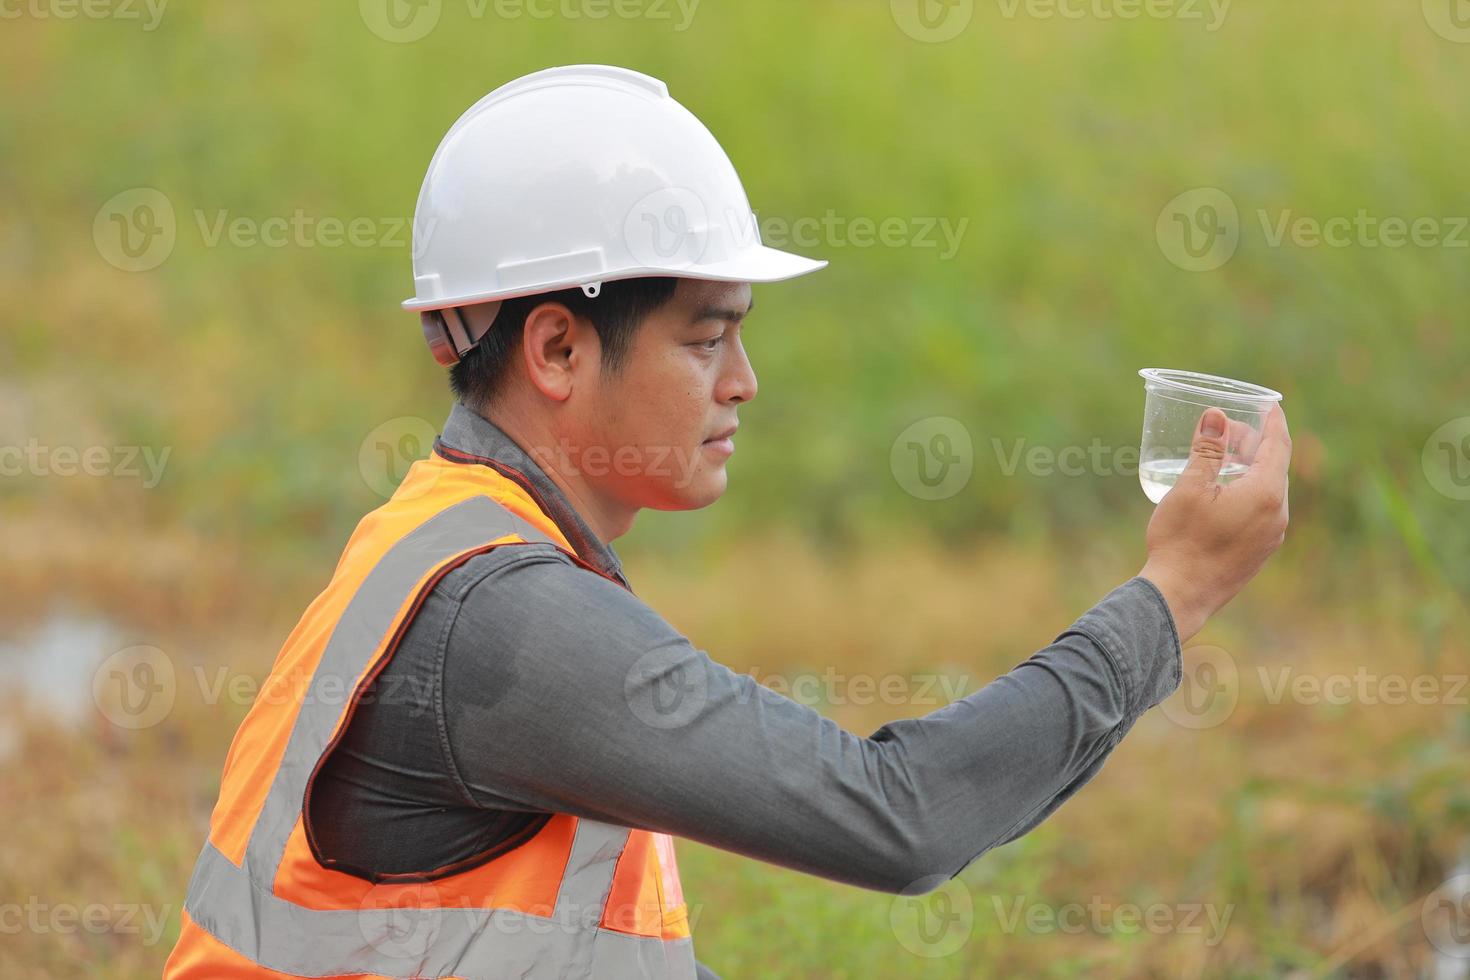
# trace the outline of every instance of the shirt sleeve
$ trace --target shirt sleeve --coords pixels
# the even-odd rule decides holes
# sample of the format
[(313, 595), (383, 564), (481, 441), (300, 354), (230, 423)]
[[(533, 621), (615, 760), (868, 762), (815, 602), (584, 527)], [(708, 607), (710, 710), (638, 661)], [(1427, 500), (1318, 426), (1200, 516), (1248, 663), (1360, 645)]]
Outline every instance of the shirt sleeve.
[[(1048, 645), (985, 687), (919, 718), (894, 721), (863, 738), (804, 705), (717, 663), (628, 590), (571, 563), (549, 546), (516, 546), (468, 590), (446, 638), (438, 716), (452, 774), (468, 799), (485, 808), (557, 812), (670, 834), (851, 885), (894, 893), (935, 888), (987, 851), (1034, 828), (1092, 777), (1141, 713), (1173, 692), (1180, 682), (1180, 645), (1169, 609), (1154, 585), (1137, 576), (1117, 587)], [(822, 663), (822, 651), (812, 651), (803, 661)]]

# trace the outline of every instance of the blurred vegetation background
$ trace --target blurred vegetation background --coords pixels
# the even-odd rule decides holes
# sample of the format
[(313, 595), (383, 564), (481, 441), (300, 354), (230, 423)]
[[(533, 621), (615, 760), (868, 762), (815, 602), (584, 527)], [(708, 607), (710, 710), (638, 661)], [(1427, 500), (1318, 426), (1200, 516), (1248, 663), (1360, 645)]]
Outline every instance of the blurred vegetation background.
[[(1469, 670), (1470, 520), (1462, 472), (1470, 471), (1470, 380), (1469, 42), (1449, 4), (1162, 5), (1130, 18), (1128, 0), (934, 5), (948, 26), (926, 28), (913, 2), (706, 0), (409, 3), (97, 5), (25, 0), (0, 25), (0, 446), (52, 453), (0, 477), (0, 682), (8, 718), (0, 729), (0, 899), (10, 903), (142, 905), (172, 918), (153, 943), (124, 930), (24, 929), (0, 941), (0, 973), (34, 976), (155, 976), (168, 952), (229, 739), (249, 699), (211, 697), (202, 676), (262, 677), (295, 618), (327, 579), (347, 536), (448, 414), (448, 386), (400, 303), (411, 291), (409, 218), (436, 142), (464, 109), (503, 81), (551, 65), (605, 61), (652, 73), (712, 129), (735, 161), (772, 244), (832, 260), (816, 277), (763, 287), (743, 336), (760, 378), (724, 500), (701, 513), (647, 514), (618, 546), (638, 592), (733, 670), (945, 673), (975, 688), (1025, 658), (1141, 565), (1149, 506), (1119, 451), (1138, 447), (1144, 366), (1180, 367), (1247, 379), (1282, 391), (1295, 442), (1290, 538), (1269, 569), (1186, 650), (1222, 649), (1239, 682), (1225, 717), (1198, 729), (1152, 711), (1091, 786), (1028, 838), (983, 858), (958, 879), (975, 908), (959, 948), (915, 953), (892, 921), (892, 898), (832, 885), (681, 841), (699, 958), (727, 976), (1413, 976), (1435, 968), (1426, 898), (1470, 856), (1470, 712), (1448, 689)], [(1183, 931), (1006, 931), (992, 897), (1045, 903), (1208, 903), (1235, 911), (1220, 943)], [(178, 672), (176, 704), (161, 722), (133, 731), (109, 722), (92, 685), (101, 658), (137, 643), (163, 649)], [(890, 454), (902, 431), (942, 416), (968, 433), (974, 474), (961, 491), (938, 501), (911, 495)], [(1272, 699), (1266, 668), (1325, 678), (1361, 671), (1442, 682), (1430, 703)], [(1238, 210), (1238, 246), (1225, 262), (1201, 262), (1168, 238), (1171, 202), (1215, 188)], [(1392, 244), (1380, 229), (1321, 245), (1275, 228), (1358, 217), (1431, 220), (1436, 242)], [(157, 263), (120, 252), (113, 220), (163, 199), (174, 236)], [(1017, 450), (1098, 446), (1112, 455), (1078, 475), (1005, 463)], [(856, 732), (935, 706), (818, 704)], [(111, 475), (66, 475), (56, 447), (105, 447)], [(216, 234), (235, 220), (295, 223), (278, 245)], [(157, 481), (128, 474), (119, 447), (142, 447), (166, 462)], [(904, 244), (864, 242), (860, 222), (905, 228)], [(814, 242), (772, 241), (803, 218), (825, 223)], [(356, 245), (325, 228), (368, 221)], [(793, 659), (812, 644), (831, 653), (817, 665)], [(374, 466), (384, 437), (404, 459)]]

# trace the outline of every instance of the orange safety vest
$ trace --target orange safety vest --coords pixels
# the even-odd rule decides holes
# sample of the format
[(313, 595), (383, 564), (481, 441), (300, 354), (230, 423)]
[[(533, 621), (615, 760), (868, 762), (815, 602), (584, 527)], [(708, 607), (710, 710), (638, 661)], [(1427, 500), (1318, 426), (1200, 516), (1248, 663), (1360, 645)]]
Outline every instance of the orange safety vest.
[(391, 499), (358, 524), (326, 589), (313, 601), (287, 640), (230, 748), (208, 834), (188, 888), (178, 942), (164, 970), (165, 980), (225, 980), (244, 977), (539, 978), (693, 978), (696, 972), (691, 935), (671, 837), (558, 813), (522, 843), (487, 860), (482, 856), (418, 874), (380, 875), (373, 881), (335, 869), (320, 855), (302, 810), (312, 779), (344, 732), (362, 693), (388, 663), (425, 596), (446, 573), (491, 548), (551, 542), (589, 570), (525, 487), (486, 461), (450, 460), (437, 444), (433, 455), (415, 463)]

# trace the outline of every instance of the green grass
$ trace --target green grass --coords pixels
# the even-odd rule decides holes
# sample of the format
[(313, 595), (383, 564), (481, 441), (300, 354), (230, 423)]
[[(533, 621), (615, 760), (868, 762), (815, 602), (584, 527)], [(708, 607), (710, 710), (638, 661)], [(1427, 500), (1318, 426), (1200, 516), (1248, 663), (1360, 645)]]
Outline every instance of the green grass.
[[(152, 33), (123, 22), (16, 19), (1, 38), (14, 96), (0, 103), (6, 243), (3, 362), (12, 365), (29, 434), (167, 444), (176, 452), (163, 485), (140, 504), (152, 519), (247, 535), (266, 546), (307, 535), (335, 543), (375, 499), (353, 466), (357, 445), (379, 423), (405, 415), (438, 425), (447, 409), (441, 372), (424, 353), (415, 321), (396, 307), (411, 288), (408, 247), (209, 246), (205, 229), (219, 217), (371, 218), (384, 233), (410, 213), (436, 140), (465, 106), (509, 77), (552, 64), (606, 60), (658, 74), (714, 131), (735, 159), (761, 217), (969, 222), (953, 259), (927, 247), (855, 247), (844, 236), (802, 250), (833, 260), (820, 276), (765, 288), (747, 340), (763, 386), (749, 409), (733, 493), (697, 526), (723, 537), (774, 520), (842, 541), (890, 523), (950, 533), (1092, 529), (1137, 502), (1131, 477), (1003, 476), (994, 444), (1134, 446), (1143, 402), (1137, 367), (1173, 365), (1249, 378), (1282, 389), (1300, 448), (1294, 485), (1300, 519), (1323, 522), (1353, 547), (1397, 542), (1399, 527), (1378, 514), (1382, 480), (1401, 487), (1401, 510), (1428, 529), (1429, 553), (1465, 591), (1466, 524), (1422, 476), (1419, 456), (1430, 431), (1465, 412), (1467, 248), (1269, 247), (1258, 216), (1449, 218), (1463, 213), (1467, 48), (1438, 38), (1415, 6), (1314, 3), (1230, 10), (1219, 31), (1193, 21), (1014, 18), (981, 3), (968, 30), (948, 44), (919, 44), (899, 31), (884, 4), (703, 3), (686, 32), (663, 20), (505, 20), (450, 1), (437, 28), (420, 42), (392, 45), (371, 33), (354, 11), (205, 4), (171, 7)], [(960, 418), (972, 435), (978, 472), (968, 492), (938, 503), (909, 498), (888, 475), (888, 447), (906, 424), (934, 414)], [(1153, 232), (1161, 208), (1182, 190), (1219, 186), (1237, 202), (1244, 227), (1236, 257), (1214, 272), (1185, 272), (1167, 261)], [(134, 186), (161, 189), (179, 216), (175, 251), (154, 271), (123, 273), (101, 260), (88, 230), (109, 197)], [(650, 518), (634, 540), (668, 544), (691, 524)], [(43, 487), (9, 483), (0, 492), (29, 502)]]

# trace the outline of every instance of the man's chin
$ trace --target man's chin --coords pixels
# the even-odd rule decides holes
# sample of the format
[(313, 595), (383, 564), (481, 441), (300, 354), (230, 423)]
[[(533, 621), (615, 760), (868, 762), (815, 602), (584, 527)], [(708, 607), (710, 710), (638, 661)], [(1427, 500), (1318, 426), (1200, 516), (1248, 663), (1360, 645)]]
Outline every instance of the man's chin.
[(727, 487), (728, 481), (724, 466), (700, 472), (693, 482), (686, 485), (668, 487), (658, 495), (657, 500), (646, 505), (652, 509), (664, 511), (680, 511), (695, 510), (710, 506), (722, 497)]

